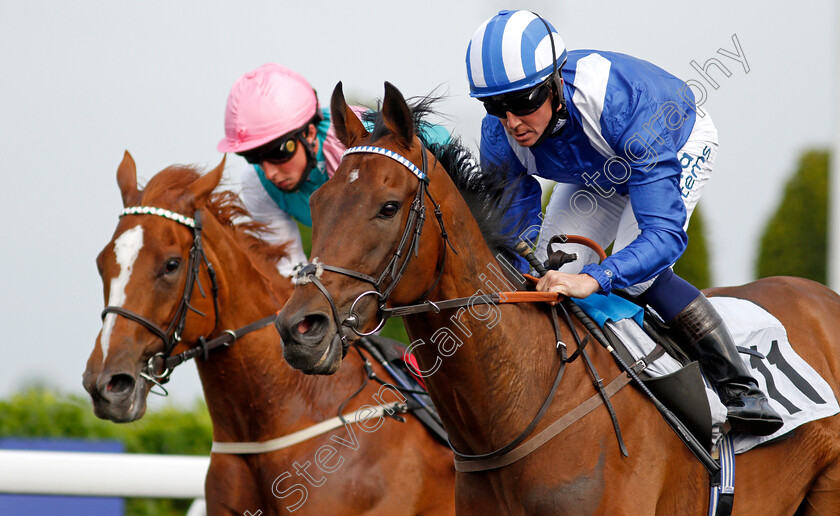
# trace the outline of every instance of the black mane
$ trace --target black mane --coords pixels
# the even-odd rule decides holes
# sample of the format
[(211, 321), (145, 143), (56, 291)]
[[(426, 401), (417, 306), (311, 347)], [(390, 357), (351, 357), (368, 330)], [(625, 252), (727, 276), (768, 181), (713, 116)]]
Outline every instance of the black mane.
[[(508, 209), (514, 200), (513, 194), (519, 190), (518, 180), (511, 183), (505, 170), (482, 170), (478, 161), (458, 137), (452, 136), (446, 144), (430, 143), (424, 138), (424, 129), (433, 125), (427, 120), (431, 115), (439, 115), (432, 107), (441, 97), (431, 95), (423, 97), (414, 97), (407, 100), (417, 134), (424, 146), (428, 148), (445, 169), (461, 194), (478, 224), (484, 239), (494, 254), (500, 253), (516, 255), (513, 247), (518, 240), (518, 236), (527, 228), (527, 223), (523, 220), (513, 222), (502, 216)], [(371, 142), (390, 134), (382, 118), (380, 110), (366, 112), (362, 119), (367, 123), (372, 123)]]

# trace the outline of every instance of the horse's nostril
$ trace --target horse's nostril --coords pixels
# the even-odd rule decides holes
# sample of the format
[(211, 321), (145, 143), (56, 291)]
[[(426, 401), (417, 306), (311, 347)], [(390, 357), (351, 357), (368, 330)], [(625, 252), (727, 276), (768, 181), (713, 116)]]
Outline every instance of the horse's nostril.
[(312, 319), (310, 315), (298, 323), (297, 327), (297, 331), (301, 334), (306, 334), (312, 326)]
[(325, 313), (315, 312), (287, 314), (281, 311), (275, 320), (275, 326), (281, 338), (286, 346), (292, 346), (305, 343), (311, 345), (323, 338), (330, 326), (331, 319)]
[(308, 339), (317, 339), (322, 337), (329, 325), (329, 320), (326, 315), (318, 313), (310, 313), (293, 325), (293, 333), (301, 337), (305, 337)]
[(117, 374), (111, 378), (106, 387), (108, 393), (116, 395), (122, 394), (129, 391), (133, 388), (135, 381), (130, 375), (124, 374)]

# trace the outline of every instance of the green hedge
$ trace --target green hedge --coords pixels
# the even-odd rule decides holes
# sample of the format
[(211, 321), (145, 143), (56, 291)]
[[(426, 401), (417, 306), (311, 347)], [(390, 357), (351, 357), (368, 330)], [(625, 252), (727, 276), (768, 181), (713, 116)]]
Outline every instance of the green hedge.
[(756, 271), (756, 277), (780, 275), (799, 276), (823, 283), (827, 283), (829, 154), (827, 150), (810, 150), (802, 153), (796, 170), (785, 186), (782, 199), (777, 209), (768, 222), (760, 240)]

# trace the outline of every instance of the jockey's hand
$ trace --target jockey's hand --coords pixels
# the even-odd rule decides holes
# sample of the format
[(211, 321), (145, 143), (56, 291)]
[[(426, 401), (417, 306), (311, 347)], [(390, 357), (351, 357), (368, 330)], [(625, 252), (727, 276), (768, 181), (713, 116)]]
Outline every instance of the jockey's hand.
[(556, 292), (568, 297), (585, 298), (601, 289), (599, 284), (596, 279), (587, 274), (572, 274), (549, 270), (539, 281), (536, 287), (538, 291)]

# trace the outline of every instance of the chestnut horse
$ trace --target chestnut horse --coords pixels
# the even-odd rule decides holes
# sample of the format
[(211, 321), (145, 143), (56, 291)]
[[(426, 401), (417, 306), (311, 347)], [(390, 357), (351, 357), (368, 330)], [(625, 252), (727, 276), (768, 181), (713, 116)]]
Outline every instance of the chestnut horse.
[[(181, 297), (186, 290), (191, 248), (195, 248), (194, 230), (177, 220), (180, 215), (193, 218), (201, 211), (203, 226), (199, 240), (207, 261), (198, 257), (199, 270), (178, 344), (173, 353), (180, 353), (204, 336), (209, 340), (276, 313), (292, 292), (291, 282), (276, 271), (275, 264), (282, 250), (248, 234), (260, 228), (253, 223), (233, 224), (232, 219), (245, 213), (231, 192), (212, 193), (221, 178), (225, 161), (203, 177), (191, 168), (172, 166), (156, 174), (142, 191), (137, 188), (135, 163), (127, 151), (116, 175), (124, 205), (162, 208), (176, 220), (152, 214), (123, 215), (112, 238), (97, 258), (108, 312), (84, 374), (84, 385), (91, 396), (97, 417), (125, 423), (142, 417), (151, 385), (147, 362), (165, 349), (161, 338), (145, 324), (125, 314), (133, 313), (162, 328), (179, 317)], [(451, 451), (434, 439), (415, 417), (409, 415), (404, 424), (388, 419), (373, 433), (374, 420), (368, 420), (364, 428), (355, 422), (274, 452), (243, 454), (212, 453), (205, 486), (208, 515), (279, 514), (347, 515), (366, 514), (389, 515), (452, 514), (454, 510), (454, 474)], [(282, 358), (279, 338), (272, 327), (252, 332), (196, 361), (216, 442), (261, 442), (278, 438), (335, 417), (342, 402), (349, 400), (343, 415), (363, 405), (376, 405), (377, 386), (370, 382), (354, 396), (367, 377), (358, 353), (347, 358), (353, 364), (334, 378), (306, 376), (288, 366)], [(207, 264), (213, 264), (218, 288), (218, 310), (214, 304)], [(374, 364), (375, 373), (386, 379), (383, 369)]]
[[(299, 284), (277, 319), (289, 363), (307, 373), (340, 372), (342, 337), (374, 327), (388, 310), (407, 305), (429, 308), (405, 317), (412, 347), (455, 450), (476, 456), (500, 449), (524, 432), (549, 392), (560, 365), (548, 306), (534, 303), (477, 305), (454, 311), (443, 301), (506, 289), (494, 270), (503, 270), (451, 176), (461, 180), (418, 141), (416, 116), (397, 89), (386, 82), (383, 105), (371, 134), (346, 105), (340, 82), (332, 97), (333, 120), (340, 139), (349, 149), (334, 177), (311, 197), (314, 233), (312, 255), (319, 259), (319, 285)], [(637, 388), (623, 388), (612, 399), (630, 456), (621, 455), (608, 410), (602, 406), (581, 418), (531, 454), (507, 466), (480, 472), (458, 472), (455, 499), (458, 514), (514, 514), (705, 515), (708, 510), (708, 474)], [(834, 416), (801, 426), (788, 438), (769, 443), (737, 457), (734, 515), (790, 515), (800, 507), (803, 514), (837, 514), (840, 507), (840, 417)], [(840, 356), (836, 340), (840, 334), (840, 296), (819, 284), (795, 278), (769, 278), (741, 287), (718, 289), (713, 294), (750, 299), (780, 318), (796, 351), (822, 375), (838, 395)], [(568, 363), (557, 394), (533, 436), (597, 393), (582, 361)], [(591, 349), (591, 360), (606, 383), (622, 374), (608, 352)], [(442, 214), (440, 225), (430, 216), (424, 227), (417, 208), (426, 196), (428, 212), (438, 203)], [(569, 324), (561, 322), (560, 333), (571, 343)], [(577, 320), (570, 322), (581, 335), (589, 334)]]

